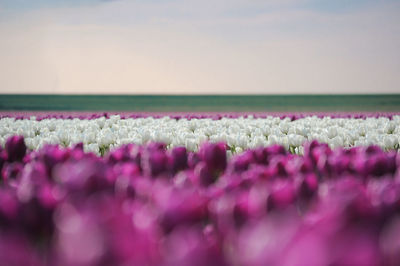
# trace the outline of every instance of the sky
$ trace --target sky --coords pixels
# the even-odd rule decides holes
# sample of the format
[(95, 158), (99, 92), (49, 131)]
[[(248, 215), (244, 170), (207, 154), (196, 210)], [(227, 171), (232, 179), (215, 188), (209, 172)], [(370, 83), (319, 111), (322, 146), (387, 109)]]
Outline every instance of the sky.
[(0, 0), (0, 93), (91, 94), (338, 94), (400, 93), (400, 0), (177, 0)]

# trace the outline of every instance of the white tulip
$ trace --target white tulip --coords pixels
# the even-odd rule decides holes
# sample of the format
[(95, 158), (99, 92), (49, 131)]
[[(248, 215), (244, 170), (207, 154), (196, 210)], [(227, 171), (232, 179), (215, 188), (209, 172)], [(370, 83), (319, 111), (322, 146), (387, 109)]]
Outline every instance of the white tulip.
[(329, 145), (332, 147), (330, 148), (335, 148), (343, 146), (343, 139), (339, 136), (337, 136), (335, 137), (331, 139), (330, 138)]
[(92, 152), (98, 155), (99, 155), (99, 145), (96, 143), (92, 143), (90, 144), (84, 145), (84, 151), (87, 152)]
[(279, 137), (275, 135), (270, 135), (268, 138), (268, 144), (270, 145), (279, 144), (280, 142)]
[(337, 136), (337, 127), (329, 127), (327, 130), (327, 134), (328, 138), (332, 139), (333, 138), (336, 136)]
[(302, 145), (305, 140), (305, 138), (303, 136), (294, 134), (290, 134), (289, 136), (288, 134), (288, 140), (289, 146), (298, 147)]
[(286, 135), (284, 136), (280, 139), (280, 143), (279, 144), (283, 146), (286, 150), (289, 150), (289, 146), (290, 148), (288, 138)]
[(393, 135), (386, 135), (384, 138), (383, 144), (386, 149), (394, 149), (396, 145), (397, 143), (398, 145), (398, 141), (397, 138)]
[(200, 144), (206, 141), (217, 142), (221, 141), (225, 142), (231, 147), (239, 147), (243, 150), (250, 148), (275, 144), (283, 144), (285, 148), (294, 147), (293, 151), (301, 153), (301, 149), (305, 140), (311, 141), (315, 139), (321, 142), (327, 143), (332, 147), (348, 147), (362, 145), (376, 144), (388, 149), (398, 149), (400, 136), (400, 116), (393, 116), (392, 121), (385, 117), (361, 119), (337, 119), (326, 117), (321, 119), (314, 116), (292, 121), (287, 118), (282, 120), (278, 117), (256, 118), (224, 118), (220, 120), (202, 119), (193, 119), (189, 121), (185, 118), (177, 120), (166, 117), (158, 119), (153, 118), (123, 119), (116, 114), (108, 119), (104, 117), (92, 120), (66, 119), (45, 119), (37, 122), (35, 118), (20, 120), (9, 118), (0, 119), (0, 143), (3, 147), (5, 142), (11, 135), (24, 135), (28, 148), (34, 149), (43, 145), (43, 143), (58, 144), (65, 146), (70, 146), (78, 142), (82, 142), (86, 145), (95, 143), (99, 146), (106, 147), (112, 147), (128, 143), (142, 144), (151, 141), (161, 141), (167, 143), (168, 147), (187, 146), (192, 150), (196, 150)]
[(281, 131), (283, 134), (287, 134), (289, 130), (289, 123), (285, 122), (284, 122), (282, 123), (281, 123), (279, 127)]
[(195, 140), (193, 139), (186, 139), (185, 142), (185, 146), (187, 150), (192, 151), (196, 151), (197, 149), (197, 144)]
[(235, 153), (239, 153), (243, 152), (243, 149), (240, 147), (235, 147), (234, 153), (235, 151)]

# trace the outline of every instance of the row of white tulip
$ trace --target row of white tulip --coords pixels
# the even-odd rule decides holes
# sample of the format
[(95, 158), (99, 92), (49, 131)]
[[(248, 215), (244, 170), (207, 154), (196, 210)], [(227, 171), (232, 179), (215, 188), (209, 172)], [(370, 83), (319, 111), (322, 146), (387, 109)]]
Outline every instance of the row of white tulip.
[(258, 118), (224, 118), (220, 120), (204, 119), (196, 119), (188, 120), (183, 118), (178, 120), (167, 117), (158, 119), (152, 118), (122, 119), (117, 114), (107, 119), (103, 117), (98, 119), (88, 120), (73, 119), (69, 120), (57, 119), (45, 119), (38, 122), (33, 116), (31, 119), (17, 120), (13, 118), (6, 118), (0, 119), (0, 143), (3, 147), (9, 135), (24, 135), (27, 147), (31, 149), (38, 149), (47, 144), (59, 144), (65, 146), (71, 146), (82, 141), (85, 150), (99, 154), (107, 150), (128, 143), (144, 144), (149, 141), (165, 142), (169, 147), (184, 146), (189, 150), (195, 151), (203, 141), (217, 142), (222, 141), (227, 143), (233, 153), (241, 152), (246, 149), (275, 144), (281, 144), (288, 150), (299, 154), (303, 152), (302, 146), (305, 141), (317, 140), (326, 143), (331, 147), (350, 147), (364, 145), (378, 145), (387, 150), (392, 149), (399, 149), (400, 135), (400, 116), (395, 116), (390, 120), (385, 117), (361, 119), (347, 118), (319, 118), (312, 116), (292, 121), (288, 118), (282, 120), (278, 117)]

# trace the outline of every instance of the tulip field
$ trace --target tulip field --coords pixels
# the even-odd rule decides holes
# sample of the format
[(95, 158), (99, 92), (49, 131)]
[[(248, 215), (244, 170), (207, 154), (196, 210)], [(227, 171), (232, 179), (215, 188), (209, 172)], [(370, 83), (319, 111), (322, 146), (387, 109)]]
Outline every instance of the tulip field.
[(153, 265), (231, 265), (246, 266), (277, 265), (281, 266), (400, 265), (400, 113), (120, 113), (23, 113), (1, 112), (0, 117), (0, 265), (64, 266)]

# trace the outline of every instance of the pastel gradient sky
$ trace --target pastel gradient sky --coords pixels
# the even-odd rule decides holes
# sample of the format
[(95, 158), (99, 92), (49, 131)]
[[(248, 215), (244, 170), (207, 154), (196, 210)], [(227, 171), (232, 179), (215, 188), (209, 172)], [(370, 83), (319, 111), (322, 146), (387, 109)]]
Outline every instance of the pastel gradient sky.
[(400, 1), (394, 0), (180, 0), (0, 0), (0, 93), (101, 94), (289, 94), (382, 93), (400, 93)]

